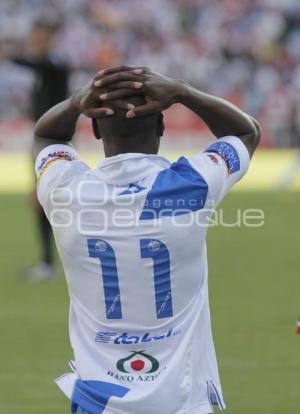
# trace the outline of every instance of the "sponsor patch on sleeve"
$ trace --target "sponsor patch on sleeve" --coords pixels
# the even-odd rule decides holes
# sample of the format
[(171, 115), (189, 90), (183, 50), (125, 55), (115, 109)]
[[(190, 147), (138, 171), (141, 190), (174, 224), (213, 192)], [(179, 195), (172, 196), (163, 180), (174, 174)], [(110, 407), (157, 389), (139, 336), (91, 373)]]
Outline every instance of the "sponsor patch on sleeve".
[(224, 161), (222, 158), (215, 153), (205, 153), (205, 156), (208, 164), (221, 165), (223, 165)]
[(37, 168), (38, 179), (39, 178), (40, 178), (46, 170), (53, 162), (61, 160), (68, 161), (72, 161), (76, 159), (74, 155), (70, 152), (62, 150), (58, 150), (60, 151), (53, 151), (47, 154), (47, 156), (43, 157), (40, 162)]
[(217, 164), (217, 157), (214, 158), (213, 153), (217, 154), (222, 157), (226, 164), (228, 169), (228, 172), (230, 175), (240, 170), (240, 159), (237, 151), (234, 146), (226, 142), (221, 141), (215, 143), (205, 150), (205, 153), (208, 153), (213, 163)]

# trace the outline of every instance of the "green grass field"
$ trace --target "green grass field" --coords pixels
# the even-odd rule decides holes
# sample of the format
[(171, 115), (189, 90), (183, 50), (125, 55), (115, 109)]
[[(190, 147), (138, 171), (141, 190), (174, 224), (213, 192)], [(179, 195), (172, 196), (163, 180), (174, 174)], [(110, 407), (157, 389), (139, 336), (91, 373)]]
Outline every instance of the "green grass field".
[[(300, 195), (296, 192), (273, 193), (269, 192), (235, 192), (222, 203), (228, 223), (235, 215), (237, 208), (262, 208), (265, 213), (265, 225), (261, 228), (214, 228), (210, 230), (208, 242), (209, 246), (210, 292), (214, 334), (225, 397), (230, 414), (273, 414), (298, 413), (300, 398), (299, 386), (300, 380), (300, 336), (295, 335), (295, 323), (300, 310), (299, 237), (298, 227), (300, 220)], [(66, 287), (62, 272), (56, 281), (39, 284), (25, 283), (18, 274), (22, 268), (33, 263), (40, 257), (33, 214), (28, 206), (28, 199), (23, 195), (1, 194), (1, 281), (0, 300), (1, 306), (0, 319), (1, 323), (0, 362), (0, 412), (4, 414), (68, 414), (68, 402), (55, 385), (52, 380), (68, 370), (67, 363), (72, 355), (67, 332), (68, 312), (68, 301)]]

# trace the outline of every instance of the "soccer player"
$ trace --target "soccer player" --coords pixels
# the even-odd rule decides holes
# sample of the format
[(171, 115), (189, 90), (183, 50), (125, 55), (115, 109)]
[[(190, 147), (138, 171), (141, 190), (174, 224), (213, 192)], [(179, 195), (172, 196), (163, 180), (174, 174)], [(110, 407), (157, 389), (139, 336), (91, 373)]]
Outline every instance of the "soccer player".
[[(206, 234), (212, 212), (230, 189), (247, 171), (250, 159), (258, 144), (260, 136), (259, 127), (255, 120), (224, 100), (205, 94), (185, 83), (154, 73), (150, 69), (124, 66), (100, 71), (90, 83), (70, 98), (51, 109), (38, 122), (35, 129), (36, 172), (38, 179), (38, 197), (53, 227), (57, 246), (64, 266), (70, 297), (70, 337), (76, 360), (70, 363), (73, 372), (60, 377), (56, 382), (72, 402), (72, 414), (159, 414), (210, 414), (217, 405), (221, 411), (225, 408), (220, 383), (210, 324), (206, 240)], [(182, 103), (201, 118), (218, 139), (208, 148), (191, 158), (181, 157), (173, 164), (157, 154), (164, 127), (162, 112), (176, 102)], [(106, 159), (93, 171), (82, 161), (70, 143), (80, 114), (92, 117), (95, 137), (103, 140)]]

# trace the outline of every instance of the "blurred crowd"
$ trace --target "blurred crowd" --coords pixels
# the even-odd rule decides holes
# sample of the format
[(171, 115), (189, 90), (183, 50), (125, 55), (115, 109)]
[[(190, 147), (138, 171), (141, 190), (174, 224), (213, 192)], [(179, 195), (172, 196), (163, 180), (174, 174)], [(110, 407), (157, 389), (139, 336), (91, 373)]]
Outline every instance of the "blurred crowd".
[(232, 100), (261, 121), (265, 127), (267, 138), (271, 145), (282, 147), (296, 145), (300, 137), (300, 0), (92, 0), (4, 0), (0, 5), (0, 118), (25, 116), (28, 109), (28, 98), (33, 80), (32, 72), (14, 63), (11, 58), (29, 54), (27, 38), (33, 24), (37, 19), (45, 19), (55, 25), (55, 32), (51, 45), (51, 57), (63, 62), (70, 69), (69, 88), (71, 92), (83, 83), (96, 70), (121, 63), (145, 66), (177, 78), (183, 78), (203, 90)]

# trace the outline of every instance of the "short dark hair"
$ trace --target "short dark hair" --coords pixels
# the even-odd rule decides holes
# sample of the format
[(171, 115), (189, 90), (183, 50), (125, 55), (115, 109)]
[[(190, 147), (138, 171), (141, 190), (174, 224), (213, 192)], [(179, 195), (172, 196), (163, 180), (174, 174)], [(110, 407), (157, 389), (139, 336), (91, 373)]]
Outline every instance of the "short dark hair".
[[(107, 123), (113, 130), (114, 125), (119, 128), (118, 133), (123, 136), (129, 136), (135, 133), (142, 128), (143, 130), (147, 127), (149, 128), (158, 129), (158, 135), (162, 136), (164, 131), (163, 124), (163, 116), (162, 112), (158, 112), (139, 117), (133, 118), (126, 118), (126, 112), (128, 111), (119, 108), (114, 105), (113, 101), (108, 102), (106, 106), (114, 110), (115, 115), (103, 119), (93, 119), (92, 121), (94, 134), (95, 138), (100, 139), (102, 138), (101, 134), (102, 126)], [(143, 95), (135, 95), (130, 97), (126, 98), (126, 102), (130, 103), (136, 106), (139, 106), (145, 104), (145, 99)]]
[[(126, 148), (131, 150), (129, 152), (140, 152), (142, 146), (141, 143), (142, 138), (146, 146), (151, 146), (151, 141), (158, 148), (159, 139), (163, 135), (164, 129), (163, 115), (161, 111), (158, 112), (139, 117), (129, 118), (126, 117), (126, 111), (116, 107), (112, 101), (105, 106), (112, 108), (115, 113), (114, 115), (100, 119), (93, 119), (92, 123), (94, 135), (97, 139), (109, 140), (113, 140), (116, 147), (120, 149), (120, 152), (126, 152)], [(137, 95), (126, 98), (126, 102), (139, 106), (144, 104), (145, 100), (143, 95)]]

